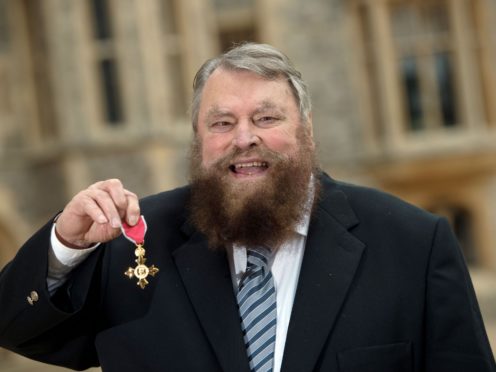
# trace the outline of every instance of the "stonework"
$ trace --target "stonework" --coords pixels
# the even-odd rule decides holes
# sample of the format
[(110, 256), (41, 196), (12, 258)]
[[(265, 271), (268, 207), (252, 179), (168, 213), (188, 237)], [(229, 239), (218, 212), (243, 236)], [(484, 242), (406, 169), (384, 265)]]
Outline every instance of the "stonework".
[[(93, 34), (94, 21), (86, 1), (53, 0), (40, 2), (3, 0), (0, 5), (6, 9), (7, 23), (0, 19), (0, 26), (11, 30), (0, 42), (0, 266), (15, 254), (16, 248), (43, 223), (60, 210), (74, 193), (101, 179), (120, 178), (129, 189), (143, 196), (187, 183), (187, 151), (192, 134), (185, 107), (177, 108), (177, 102), (189, 101), (191, 82), (195, 71), (205, 59), (219, 53), (218, 33), (226, 31), (216, 21), (225, 12), (241, 9), (238, 14), (256, 18), (242, 24), (254, 25), (258, 41), (271, 43), (285, 52), (302, 73), (312, 92), (314, 132), (323, 168), (335, 177), (385, 189), (425, 208), (452, 213), (446, 217), (472, 227), (477, 274), (476, 287), (480, 288), (491, 329), (496, 329), (495, 295), (482, 289), (496, 282), (496, 123), (468, 120), (482, 115), (470, 100), (460, 102), (466, 121), (456, 129), (411, 133), (405, 130), (401, 80), (396, 75), (393, 49), (387, 37), (387, 0), (274, 0), (230, 1), (184, 0), (108, 1), (113, 29), (112, 38), (96, 40)], [(368, 95), (370, 84), (364, 63), (364, 41), (359, 29), (363, 14), (370, 18), (376, 43), (375, 58), (380, 62), (376, 78), (381, 88)], [(111, 79), (99, 68), (101, 61), (115, 61), (118, 86), (107, 85), (110, 91), (117, 89), (121, 99), (123, 120), (116, 122), (105, 120), (105, 79)], [(485, 55), (496, 63), (496, 28), (493, 21), (479, 27), (490, 30), (484, 43), (489, 49)], [(461, 53), (459, 60), (461, 81), (484, 65)], [(20, 371), (30, 371), (31, 364), (0, 353), (0, 367), (17, 365)], [(467, 1), (450, 0), (446, 2), (458, 23), (452, 27), (463, 27), (460, 7), (469, 5)], [(174, 27), (162, 23), (169, 17), (161, 17), (159, 10), (166, 1), (174, 8)], [(496, 78), (487, 75), (486, 101), (496, 103)], [(487, 19), (496, 19), (496, 7), (491, 1), (477, 0)], [(381, 123), (373, 122), (373, 110), (380, 110)], [(467, 222), (453, 211), (466, 210)], [(456, 30), (462, 46), (467, 43)]]

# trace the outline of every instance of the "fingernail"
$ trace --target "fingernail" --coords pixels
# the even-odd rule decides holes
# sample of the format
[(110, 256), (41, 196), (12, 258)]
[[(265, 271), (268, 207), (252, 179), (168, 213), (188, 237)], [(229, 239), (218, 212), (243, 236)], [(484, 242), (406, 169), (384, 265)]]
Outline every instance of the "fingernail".
[(111, 222), (112, 227), (114, 228), (118, 228), (121, 226), (121, 222), (120, 219), (116, 218), (113, 218)]
[(130, 216), (129, 219), (129, 224), (131, 225), (135, 225), (137, 223), (138, 217), (136, 216)]
[(105, 216), (104, 215), (100, 215), (98, 218), (98, 222), (104, 224), (102, 223), (107, 223), (107, 220)]

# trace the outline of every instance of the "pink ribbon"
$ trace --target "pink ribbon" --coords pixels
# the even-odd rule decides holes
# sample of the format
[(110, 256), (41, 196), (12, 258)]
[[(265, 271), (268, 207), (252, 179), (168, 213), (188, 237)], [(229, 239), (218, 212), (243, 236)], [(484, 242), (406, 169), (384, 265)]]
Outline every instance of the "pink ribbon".
[(144, 244), (144, 239), (147, 229), (147, 225), (143, 215), (142, 214), (139, 218), (137, 223), (133, 226), (128, 225), (126, 222), (122, 222), (121, 227), (122, 232), (125, 237), (130, 241), (137, 245), (141, 245)]

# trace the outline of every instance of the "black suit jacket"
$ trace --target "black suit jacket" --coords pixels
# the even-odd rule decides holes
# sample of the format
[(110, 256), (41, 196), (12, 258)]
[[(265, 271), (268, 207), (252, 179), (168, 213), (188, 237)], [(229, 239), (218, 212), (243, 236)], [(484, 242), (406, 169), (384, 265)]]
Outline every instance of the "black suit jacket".
[[(469, 276), (461, 253), (446, 221), (381, 192), (336, 182), (323, 174), (321, 199), (312, 215), (302, 267), (288, 331), (282, 367), (283, 372), (337, 371), (384, 372), (496, 371), (494, 362)], [(78, 369), (100, 364), (105, 371), (210, 371), (245, 372), (249, 370), (239, 322), (237, 307), (226, 254), (207, 249), (205, 238), (188, 223), (185, 207), (190, 190), (186, 187), (143, 199), (141, 206), (148, 223), (146, 242), (148, 264), (154, 264), (161, 269), (144, 291), (124, 275), (124, 271), (134, 264), (134, 247), (122, 237), (103, 246), (74, 271), (66, 285), (52, 298), (48, 295), (45, 282), (51, 222), (32, 237), (0, 276), (0, 345), (35, 359)], [(40, 299), (30, 306), (25, 298), (36, 290)]]

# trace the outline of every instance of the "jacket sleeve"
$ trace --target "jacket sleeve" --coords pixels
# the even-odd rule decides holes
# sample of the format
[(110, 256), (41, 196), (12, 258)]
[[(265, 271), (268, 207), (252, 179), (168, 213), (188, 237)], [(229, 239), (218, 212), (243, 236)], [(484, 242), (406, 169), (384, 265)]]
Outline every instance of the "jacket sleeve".
[(465, 262), (458, 244), (445, 219), (440, 219), (433, 240), (430, 261), (427, 273), (426, 333), (426, 371), (430, 372), (457, 371), (485, 372), (496, 371), (494, 359), (485, 330), (475, 294)]
[(94, 336), (99, 326), (93, 314), (98, 307), (99, 297), (98, 293), (101, 249), (91, 254), (89, 258), (72, 272), (68, 281), (51, 298), (46, 283), (51, 228), (53, 221), (49, 222), (26, 242), (14, 259), (0, 272), (0, 345), (22, 355), (47, 363), (61, 365), (75, 369), (85, 369), (99, 364), (94, 347)]

